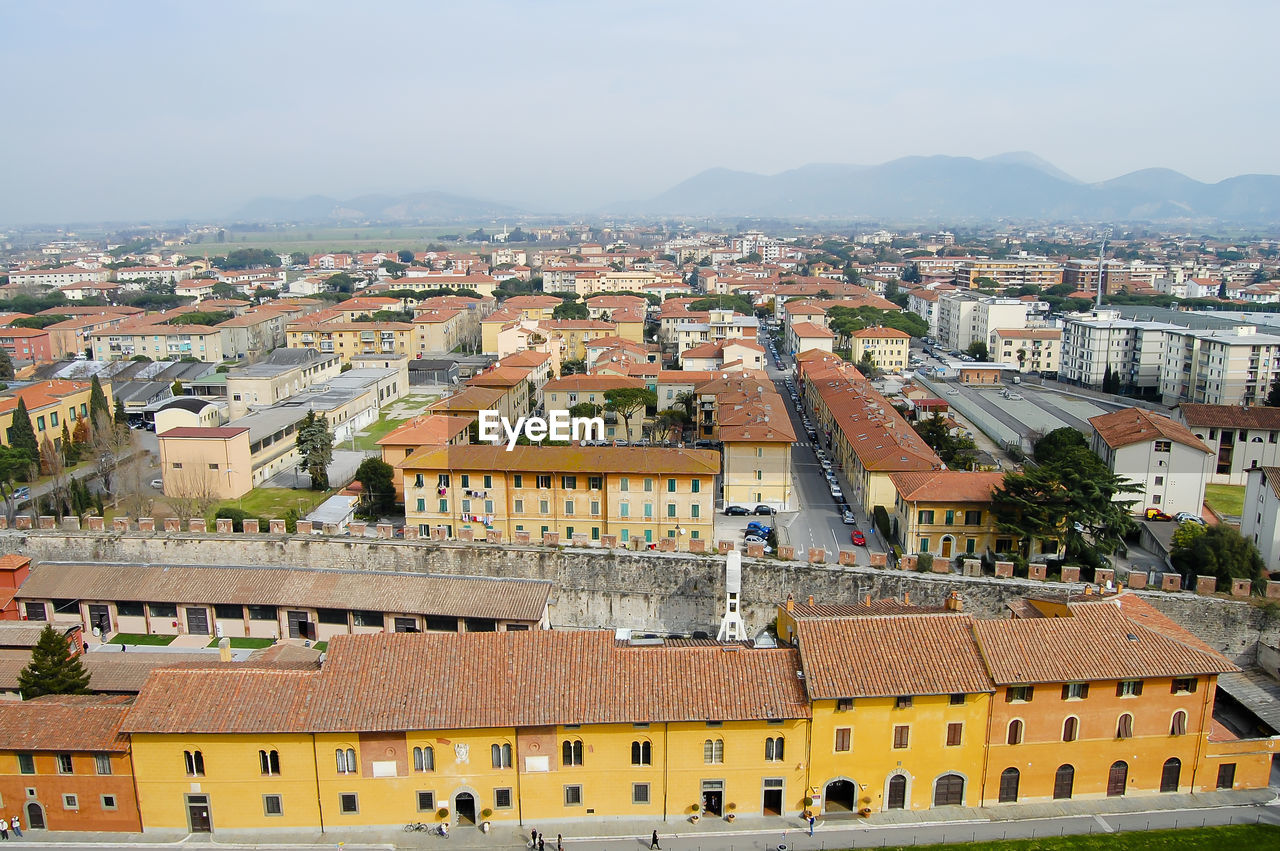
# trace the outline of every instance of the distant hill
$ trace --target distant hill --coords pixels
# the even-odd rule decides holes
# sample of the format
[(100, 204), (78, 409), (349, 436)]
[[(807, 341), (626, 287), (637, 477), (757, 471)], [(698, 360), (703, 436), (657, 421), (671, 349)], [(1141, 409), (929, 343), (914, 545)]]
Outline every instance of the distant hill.
[(709, 169), (646, 201), (620, 205), (614, 212), (644, 215), (888, 218), (913, 220), (1022, 219), (1113, 221), (1187, 219), (1213, 219), (1250, 224), (1280, 223), (1280, 175), (1242, 175), (1210, 185), (1167, 169), (1146, 169), (1099, 183), (1085, 184), (1031, 153), (1015, 152), (982, 159), (943, 156), (907, 157), (874, 166), (829, 164), (811, 165), (769, 176), (722, 169)]
[(232, 218), (244, 221), (295, 222), (311, 222), (357, 220), (429, 222), (472, 221), (489, 217), (518, 215), (526, 212), (513, 206), (435, 191), (399, 195), (372, 194), (346, 200), (340, 200), (325, 196), (311, 196), (299, 199), (257, 198), (232, 214)]

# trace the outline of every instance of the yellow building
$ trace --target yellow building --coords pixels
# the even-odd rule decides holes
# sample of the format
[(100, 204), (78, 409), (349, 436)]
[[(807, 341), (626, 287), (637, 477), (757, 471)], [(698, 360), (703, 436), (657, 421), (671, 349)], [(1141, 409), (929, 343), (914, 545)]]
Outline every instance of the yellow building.
[(399, 464), (402, 471), (407, 525), (417, 526), (423, 538), (439, 526), (453, 539), (465, 528), (481, 539), (488, 528), (500, 531), (505, 541), (514, 540), (517, 532), (528, 532), (536, 542), (547, 532), (559, 534), (563, 542), (600, 543), (605, 536), (617, 536), (618, 543), (637, 547), (670, 538), (678, 550), (688, 550), (690, 540), (712, 541), (716, 476), (720, 467), (718, 454), (713, 451), (631, 447), (600, 447), (516, 445), (510, 452), (505, 445), (471, 445), (422, 449)]
[(286, 343), (289, 348), (312, 348), (326, 354), (337, 354), (344, 364), (350, 362), (353, 356), (364, 354), (397, 354), (411, 357), (415, 354), (413, 343), (415, 325), (411, 323), (399, 322), (344, 322), (303, 320), (289, 323), (286, 329)]
[(903, 553), (930, 553), (942, 559), (949, 559), (961, 553), (980, 557), (989, 550), (1001, 553), (1015, 552), (1015, 543), (1011, 536), (998, 534), (991, 506), (992, 493), (1003, 485), (1004, 474), (996, 472), (972, 472), (949, 470), (918, 471), (889, 474), (896, 495), (890, 513), (893, 534), (902, 543)]
[(725, 505), (754, 506), (764, 504), (780, 511), (792, 508), (792, 446), (796, 440), (785, 403), (772, 384), (755, 376), (735, 375), (700, 383), (697, 388), (696, 433), (699, 438), (721, 441), (723, 498)]
[(856, 363), (860, 362), (865, 358), (869, 358), (876, 368), (887, 371), (900, 372), (907, 368), (911, 336), (905, 332), (892, 328), (877, 326), (854, 331), (851, 337), (852, 345), (851, 360)]
[[(62, 425), (66, 425), (69, 433), (73, 433), (80, 421), (88, 418), (92, 383), (87, 381), (50, 380), (34, 383), (5, 393), (0, 398), (0, 445), (10, 446), (8, 431), (20, 398), (24, 403), (38, 443), (47, 438), (56, 446), (61, 446)], [(110, 382), (101, 384), (109, 407), (113, 406)]]
[(1019, 372), (1058, 372), (1061, 366), (1062, 330), (1040, 328), (1036, 329), (997, 329), (992, 332), (989, 350), (990, 359), (996, 363), (1016, 366)]
[(459, 308), (434, 308), (417, 312), (413, 321), (413, 348), (416, 354), (436, 354), (452, 352), (464, 342), (467, 325), (465, 312)]
[(224, 359), (223, 332), (215, 327), (199, 325), (162, 324), (153, 326), (139, 325), (116, 326), (93, 331), (88, 337), (95, 359), (102, 361), (126, 360), (139, 356), (146, 356), (153, 360), (179, 359), (185, 357), (193, 357), (204, 362), (218, 362)]

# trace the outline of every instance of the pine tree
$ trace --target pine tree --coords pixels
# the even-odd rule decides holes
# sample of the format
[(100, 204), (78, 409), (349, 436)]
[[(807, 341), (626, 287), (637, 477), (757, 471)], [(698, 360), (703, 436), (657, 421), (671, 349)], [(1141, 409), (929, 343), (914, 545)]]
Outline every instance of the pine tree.
[(24, 452), (33, 464), (38, 463), (40, 456), (39, 446), (24, 399), (19, 397), (7, 435), (10, 446)]
[(100, 382), (96, 374), (94, 375), (91, 384), (91, 390), (89, 408), (89, 419), (91, 423), (98, 421), (97, 413), (100, 412), (110, 417), (111, 410)]
[(89, 694), (90, 674), (85, 670), (78, 657), (72, 655), (70, 646), (66, 637), (46, 624), (32, 652), (32, 661), (18, 673), (18, 678), (22, 699), (27, 700), (47, 694)]
[(6, 380), (10, 380), (14, 379), (15, 375), (14, 367), (11, 359), (7, 352), (0, 348), (0, 379)]
[(127, 425), (127, 415), (122, 400), (118, 398), (115, 400), (114, 417), (114, 423), (117, 425)]

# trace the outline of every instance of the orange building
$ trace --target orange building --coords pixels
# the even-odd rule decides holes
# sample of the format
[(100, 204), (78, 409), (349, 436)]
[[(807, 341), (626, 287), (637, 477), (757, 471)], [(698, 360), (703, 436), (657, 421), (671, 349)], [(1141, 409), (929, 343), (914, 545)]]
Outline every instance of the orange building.
[(137, 832), (142, 828), (134, 787), (129, 738), (119, 730), (133, 701), (131, 697), (95, 695), (44, 696), (27, 702), (0, 702), (0, 815), (19, 815), (23, 829)]
[(15, 554), (6, 554), (0, 557), (0, 620), (21, 620), (21, 615), (13, 598), (15, 593), (30, 573), (31, 558)]

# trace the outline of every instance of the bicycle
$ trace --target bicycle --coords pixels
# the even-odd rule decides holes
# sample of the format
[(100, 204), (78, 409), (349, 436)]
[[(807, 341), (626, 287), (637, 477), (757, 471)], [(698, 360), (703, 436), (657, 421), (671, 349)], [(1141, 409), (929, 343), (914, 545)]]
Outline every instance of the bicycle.
[(403, 829), (405, 833), (414, 832), (427, 832), (432, 830), (432, 826), (425, 823), (417, 822), (419, 823), (409, 823), (404, 825)]

